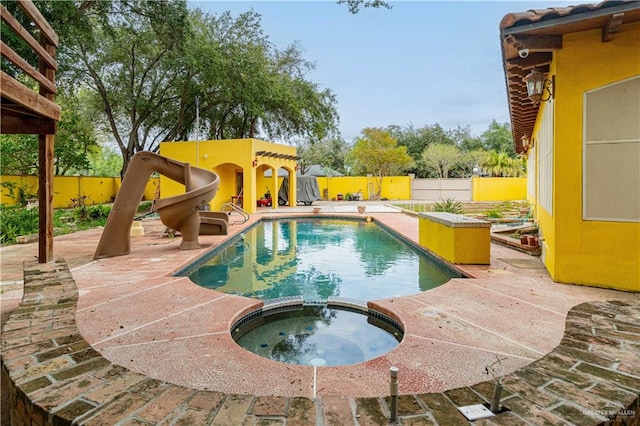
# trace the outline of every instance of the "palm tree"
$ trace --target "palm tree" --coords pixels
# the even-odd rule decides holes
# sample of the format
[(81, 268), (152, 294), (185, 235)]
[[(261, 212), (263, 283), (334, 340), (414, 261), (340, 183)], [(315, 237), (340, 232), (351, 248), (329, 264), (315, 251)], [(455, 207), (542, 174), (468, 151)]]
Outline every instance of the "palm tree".
[(522, 158), (511, 158), (506, 152), (497, 152), (493, 151), (483, 165), (483, 167), (491, 176), (498, 177), (515, 177), (524, 176), (526, 173), (525, 164)]

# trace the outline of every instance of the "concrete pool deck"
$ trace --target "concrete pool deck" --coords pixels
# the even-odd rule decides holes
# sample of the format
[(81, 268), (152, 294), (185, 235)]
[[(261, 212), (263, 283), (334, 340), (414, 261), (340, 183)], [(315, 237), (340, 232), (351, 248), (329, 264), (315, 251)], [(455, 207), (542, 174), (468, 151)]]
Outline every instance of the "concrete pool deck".
[[(238, 317), (260, 305), (258, 301), (219, 293), (199, 287), (186, 278), (170, 277), (173, 272), (229, 237), (201, 236), (202, 250), (178, 251), (179, 239), (162, 237), (163, 226), (156, 219), (144, 220), (145, 236), (132, 238), (132, 253), (127, 256), (91, 261), (100, 233), (99, 229), (55, 238), (56, 257), (66, 259), (80, 292), (76, 318), (82, 336), (105, 357), (114, 363), (157, 379), (194, 388), (239, 394), (313, 397), (313, 368), (271, 362), (238, 348), (229, 336), (229, 327)], [(566, 315), (572, 306), (592, 300), (618, 300), (638, 303), (638, 294), (552, 283), (538, 259), (510, 249), (491, 244), (491, 265), (462, 268), (475, 278), (453, 280), (442, 286), (420, 294), (375, 302), (404, 323), (405, 338), (398, 348), (379, 358), (354, 366), (318, 368), (317, 396), (381, 397), (388, 394), (388, 372), (391, 365), (399, 367), (400, 394), (437, 392), (489, 380), (484, 369), (500, 359), (496, 374), (505, 375), (538, 359), (558, 345), (563, 335)], [(37, 253), (37, 244), (2, 247), (2, 316), (20, 303), (22, 261), (32, 259)], [(417, 219), (408, 215), (383, 211), (382, 207), (368, 206), (366, 214), (415, 242), (418, 234)], [(265, 214), (311, 212), (311, 207), (262, 211), (252, 216), (253, 222)], [(233, 226), (232, 233), (240, 232), (247, 226)], [(331, 213), (331, 205), (322, 206), (324, 213)]]

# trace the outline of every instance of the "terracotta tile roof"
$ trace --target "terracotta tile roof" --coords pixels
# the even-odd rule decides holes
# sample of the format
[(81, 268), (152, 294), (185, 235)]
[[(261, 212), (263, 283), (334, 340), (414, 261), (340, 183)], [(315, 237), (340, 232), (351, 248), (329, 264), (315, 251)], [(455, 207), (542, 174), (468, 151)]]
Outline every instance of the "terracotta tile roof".
[[(575, 6), (531, 10), (506, 14), (500, 22), (500, 27), (503, 61), (515, 148), (519, 152), (523, 151), (521, 141), (523, 135), (531, 136), (539, 106), (534, 104), (527, 96), (526, 87), (522, 79), (526, 75), (535, 67), (546, 73), (553, 58), (553, 51), (562, 48), (562, 36), (570, 33), (603, 28), (603, 42), (613, 37), (621, 25), (640, 21), (640, 1), (606, 1), (596, 4), (583, 4)], [(521, 57), (519, 51), (528, 47), (527, 57)]]
[(542, 21), (554, 19), (565, 16), (578, 14), (590, 11), (599, 10), (603, 10), (609, 7), (624, 4), (624, 1), (605, 1), (597, 4), (586, 4), (557, 8), (535, 9), (531, 9), (525, 12), (510, 13), (504, 16), (500, 24), (500, 28), (516, 27)]

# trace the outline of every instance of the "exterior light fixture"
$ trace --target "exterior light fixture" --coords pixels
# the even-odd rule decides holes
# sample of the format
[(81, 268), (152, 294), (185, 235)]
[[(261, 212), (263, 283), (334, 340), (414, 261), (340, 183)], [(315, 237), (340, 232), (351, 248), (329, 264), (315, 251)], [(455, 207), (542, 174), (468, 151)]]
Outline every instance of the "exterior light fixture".
[[(522, 79), (526, 84), (528, 96), (533, 102), (535, 104), (542, 102), (547, 102), (554, 98), (555, 82), (555, 76), (551, 75), (551, 79), (547, 79), (545, 75), (536, 68), (534, 67), (532, 71)], [(545, 91), (547, 92), (545, 97)]]
[(530, 137), (526, 134), (521, 137), (522, 146), (524, 151), (526, 152), (529, 150), (530, 146)]
[(252, 167), (255, 167), (253, 168), (257, 167), (258, 163), (258, 161), (257, 156), (252, 162)]

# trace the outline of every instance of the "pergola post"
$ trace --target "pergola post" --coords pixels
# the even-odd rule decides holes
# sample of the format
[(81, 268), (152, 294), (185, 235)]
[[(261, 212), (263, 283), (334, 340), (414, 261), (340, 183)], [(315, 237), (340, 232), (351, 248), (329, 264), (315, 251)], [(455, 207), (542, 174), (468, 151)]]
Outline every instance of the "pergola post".
[[(61, 115), (61, 107), (54, 102), (56, 91), (55, 76), (58, 65), (55, 58), (59, 37), (31, 0), (18, 0), (18, 4), (26, 16), (32, 22), (27, 22), (28, 31), (9, 11), (4, 4), (0, 4), (0, 13), (2, 17), (4, 34), (5, 28), (16, 36), (16, 45), (30, 48), (38, 57), (38, 70), (34, 68), (33, 64), (23, 58), (11, 47), (2, 42), (2, 59), (14, 65), (16, 75), (11, 75), (0, 70), (0, 94), (2, 98), (0, 105), (0, 134), (25, 134), (38, 135), (39, 181), (39, 249), (38, 258), (40, 263), (50, 262), (53, 256), (53, 186), (54, 142), (57, 122)], [(20, 76), (26, 76), (39, 84), (39, 92), (35, 93), (32, 87), (21, 82)], [(32, 28), (39, 30), (39, 41), (32, 34)]]
[[(39, 163), (39, 252), (38, 257), (39, 263), (46, 263), (52, 260), (53, 256), (53, 185), (54, 179), (53, 175), (55, 130), (54, 128), (54, 134), (38, 135)], [(39, 62), (39, 71), (43, 74), (46, 79), (55, 85), (55, 69), (49, 66), (41, 56)], [(56, 47), (43, 32), (40, 36), (40, 43), (51, 57), (55, 57), (56, 53)], [(39, 94), (52, 101), (55, 99), (55, 93), (40, 85)]]
[(46, 263), (52, 260), (53, 254), (53, 184), (54, 180), (53, 175), (54, 149), (54, 135), (39, 135), (39, 185), (38, 189), (39, 211), (39, 246), (38, 257), (39, 263)]

